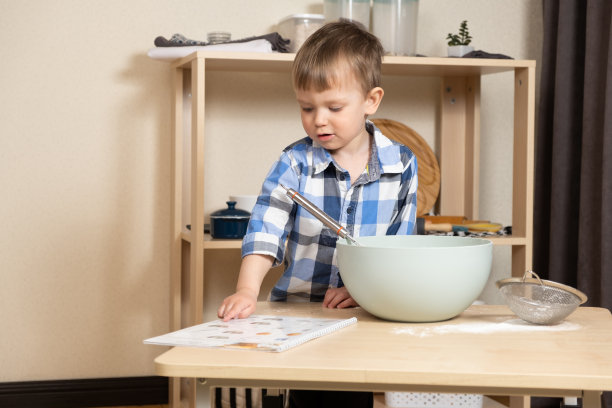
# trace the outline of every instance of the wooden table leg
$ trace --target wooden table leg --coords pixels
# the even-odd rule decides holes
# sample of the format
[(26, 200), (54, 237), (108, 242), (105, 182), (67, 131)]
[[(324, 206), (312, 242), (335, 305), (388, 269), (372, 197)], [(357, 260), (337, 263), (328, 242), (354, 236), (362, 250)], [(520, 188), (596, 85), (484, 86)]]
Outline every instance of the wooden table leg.
[(510, 396), (509, 401), (509, 408), (530, 408), (530, 396)]
[(601, 396), (602, 392), (598, 391), (585, 391), (583, 392), (582, 403), (582, 407), (585, 408), (601, 408)]

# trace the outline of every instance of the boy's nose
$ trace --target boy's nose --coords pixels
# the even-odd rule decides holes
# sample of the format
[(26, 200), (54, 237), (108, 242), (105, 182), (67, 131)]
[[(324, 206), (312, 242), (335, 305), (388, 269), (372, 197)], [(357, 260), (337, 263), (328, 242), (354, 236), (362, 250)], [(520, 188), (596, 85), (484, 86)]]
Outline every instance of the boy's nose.
[(323, 110), (317, 110), (315, 116), (315, 125), (318, 126), (323, 126), (327, 124), (327, 116)]

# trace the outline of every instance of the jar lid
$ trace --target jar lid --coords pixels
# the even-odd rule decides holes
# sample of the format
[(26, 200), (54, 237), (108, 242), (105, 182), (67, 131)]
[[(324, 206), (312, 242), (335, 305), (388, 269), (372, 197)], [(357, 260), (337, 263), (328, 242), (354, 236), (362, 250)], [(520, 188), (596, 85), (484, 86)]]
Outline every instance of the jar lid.
[(211, 214), (211, 218), (228, 218), (235, 219), (240, 218), (238, 219), (250, 218), (251, 213), (247, 211), (235, 208), (236, 201), (226, 201), (228, 208), (215, 211)]
[(282, 24), (287, 21), (294, 20), (314, 20), (319, 22), (323, 22), (325, 19), (324, 15), (320, 14), (293, 14), (288, 16), (287, 16), (280, 20), (278, 24)]

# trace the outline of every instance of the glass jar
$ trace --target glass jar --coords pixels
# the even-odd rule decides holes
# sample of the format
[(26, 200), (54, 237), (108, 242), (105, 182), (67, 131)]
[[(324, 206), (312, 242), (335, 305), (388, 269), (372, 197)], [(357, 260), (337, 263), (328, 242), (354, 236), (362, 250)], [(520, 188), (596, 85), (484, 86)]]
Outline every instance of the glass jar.
[(324, 23), (324, 16), (319, 14), (293, 14), (282, 19), (278, 24), (278, 32), (283, 38), (291, 40), (290, 41), (288, 48), (290, 52), (294, 53), (297, 52), (306, 39), (318, 29), (322, 27)]
[(370, 28), (370, 0), (324, 0), (324, 14), (326, 22), (334, 21), (343, 18), (359, 22), (364, 25), (368, 31)]
[(218, 44), (230, 41), (231, 39), (231, 34), (230, 32), (220, 31), (213, 31), (215, 32), (211, 32), (207, 33), (207, 39), (210, 45), (211, 44)]
[(418, 0), (373, 0), (372, 17), (372, 33), (379, 38), (387, 54), (396, 55), (416, 55), (417, 24), (418, 18)]

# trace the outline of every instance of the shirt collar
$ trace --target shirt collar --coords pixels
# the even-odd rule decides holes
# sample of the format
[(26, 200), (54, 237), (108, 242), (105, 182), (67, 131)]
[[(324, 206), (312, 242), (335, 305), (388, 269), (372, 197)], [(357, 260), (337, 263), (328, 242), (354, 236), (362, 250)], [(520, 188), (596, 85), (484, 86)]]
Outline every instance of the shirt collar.
[(325, 149), (317, 142), (313, 140), (312, 142), (313, 150), (313, 170), (314, 174), (322, 173), (332, 162), (333, 164), (333, 159), (330, 153)]
[[(383, 135), (381, 131), (369, 120), (366, 120), (366, 129), (369, 133), (374, 135), (371, 148), (371, 153), (368, 165), (369, 172), (368, 177), (369, 181), (377, 180), (381, 174), (389, 173), (394, 174), (403, 172), (403, 167), (400, 156), (401, 154), (399, 146)], [(329, 165), (334, 163), (333, 159), (330, 153), (315, 141), (312, 141), (313, 151), (313, 172), (316, 174), (323, 172)]]

